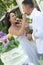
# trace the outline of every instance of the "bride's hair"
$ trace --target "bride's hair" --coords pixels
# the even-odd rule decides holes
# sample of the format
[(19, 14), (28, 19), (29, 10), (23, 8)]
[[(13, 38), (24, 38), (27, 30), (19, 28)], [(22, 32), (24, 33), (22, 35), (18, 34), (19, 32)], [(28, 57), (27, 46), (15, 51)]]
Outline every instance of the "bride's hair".
[(10, 13), (13, 13), (11, 12), (7, 12), (5, 15), (5, 24), (8, 32), (9, 27), (11, 26), (11, 22), (9, 21), (10, 17)]

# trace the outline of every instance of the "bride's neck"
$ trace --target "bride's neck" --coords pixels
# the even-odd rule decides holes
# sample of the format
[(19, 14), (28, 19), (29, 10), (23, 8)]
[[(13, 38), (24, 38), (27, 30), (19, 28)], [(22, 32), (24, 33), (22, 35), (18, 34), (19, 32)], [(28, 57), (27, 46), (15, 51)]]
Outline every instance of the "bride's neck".
[(10, 25), (13, 26), (15, 26), (15, 24)]
[(18, 28), (16, 24), (12, 24), (11, 26), (15, 28)]

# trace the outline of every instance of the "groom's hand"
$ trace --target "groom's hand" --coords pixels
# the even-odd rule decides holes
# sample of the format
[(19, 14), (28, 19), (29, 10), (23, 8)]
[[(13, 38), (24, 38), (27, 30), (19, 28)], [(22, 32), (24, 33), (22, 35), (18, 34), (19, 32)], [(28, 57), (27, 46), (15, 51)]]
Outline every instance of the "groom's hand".
[(32, 34), (27, 34), (27, 37), (30, 41), (32, 38)]

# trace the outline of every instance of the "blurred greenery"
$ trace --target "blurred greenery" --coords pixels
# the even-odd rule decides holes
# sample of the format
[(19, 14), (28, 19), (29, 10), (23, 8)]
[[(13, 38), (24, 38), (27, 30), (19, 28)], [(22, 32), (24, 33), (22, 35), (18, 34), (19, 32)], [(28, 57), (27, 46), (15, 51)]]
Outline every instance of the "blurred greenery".
[(33, 30), (31, 29), (29, 29), (28, 33), (32, 34), (33, 32)]
[(0, 65), (4, 65), (1, 60), (0, 61)]
[(43, 60), (40, 60), (40, 65), (43, 65)]
[(3, 14), (4, 16), (5, 12), (7, 12), (9, 9), (10, 8), (14, 7), (17, 3), (16, 4), (16, 0), (0, 0), (0, 18), (1, 18)]

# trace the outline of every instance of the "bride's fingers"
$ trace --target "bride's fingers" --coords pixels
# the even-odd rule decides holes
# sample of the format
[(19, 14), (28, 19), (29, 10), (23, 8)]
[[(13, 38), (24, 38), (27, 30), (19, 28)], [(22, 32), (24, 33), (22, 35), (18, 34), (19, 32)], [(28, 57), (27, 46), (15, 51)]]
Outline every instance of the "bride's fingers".
[(23, 20), (26, 20), (26, 14), (23, 14), (22, 16)]

